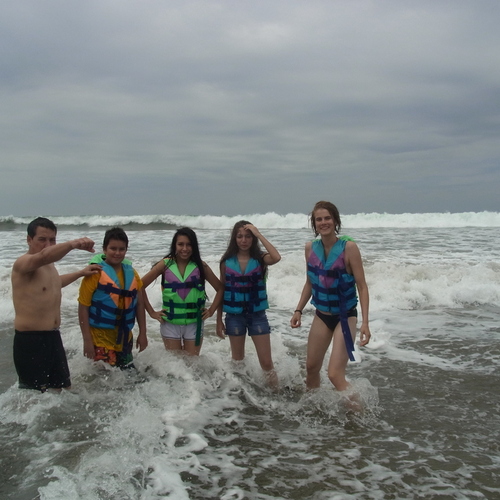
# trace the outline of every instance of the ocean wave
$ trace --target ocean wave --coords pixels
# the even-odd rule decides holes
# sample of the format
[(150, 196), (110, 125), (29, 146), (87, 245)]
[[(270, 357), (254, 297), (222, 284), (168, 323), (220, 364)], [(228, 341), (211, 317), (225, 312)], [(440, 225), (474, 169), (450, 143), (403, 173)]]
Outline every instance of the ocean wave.
[[(284, 229), (301, 229), (309, 227), (309, 219), (307, 214), (299, 213), (290, 213), (283, 215), (273, 212), (262, 214), (258, 213), (232, 216), (196, 215), (175, 215), (171, 214), (157, 215), (91, 215), (69, 216), (48, 216), (57, 225), (59, 229), (81, 227), (97, 228), (119, 226), (132, 230), (175, 229), (179, 227), (187, 226), (197, 229), (230, 229), (238, 220), (249, 220), (259, 228)], [(400, 214), (378, 213), (363, 213), (342, 215), (342, 223), (344, 228), (396, 228), (427, 227), (431, 228), (470, 227), (500, 227), (500, 212), (484, 212), (440, 213), (406, 213)], [(25, 227), (34, 217), (17, 217), (12, 215), (0, 217), (0, 231), (18, 230)]]

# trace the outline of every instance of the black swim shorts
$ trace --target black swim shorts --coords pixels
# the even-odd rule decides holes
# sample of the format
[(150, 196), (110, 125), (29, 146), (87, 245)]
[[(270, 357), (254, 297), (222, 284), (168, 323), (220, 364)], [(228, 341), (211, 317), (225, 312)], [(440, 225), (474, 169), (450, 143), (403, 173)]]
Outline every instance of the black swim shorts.
[(71, 386), (69, 369), (59, 330), (45, 331), (28, 331), (22, 332), (16, 330), (14, 340), (14, 363), (19, 379), (19, 388), (34, 389), (44, 392), (50, 388), (59, 389)]
[[(340, 321), (340, 315), (338, 314), (330, 315), (326, 314), (316, 309), (316, 314), (324, 323), (328, 328), (330, 330), (333, 332)], [(347, 312), (347, 317), (357, 317), (357, 309), (358, 308), (354, 307)]]

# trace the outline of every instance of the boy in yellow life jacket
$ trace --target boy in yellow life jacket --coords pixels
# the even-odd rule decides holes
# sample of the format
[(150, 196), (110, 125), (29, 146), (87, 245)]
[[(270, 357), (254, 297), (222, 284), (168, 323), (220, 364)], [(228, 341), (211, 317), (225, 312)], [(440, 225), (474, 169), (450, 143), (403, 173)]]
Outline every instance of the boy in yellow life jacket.
[(133, 367), (133, 339), (132, 330), (137, 319), (139, 329), (136, 345), (140, 352), (146, 348), (148, 343), (146, 331), (145, 309), (141, 289), (143, 285), (140, 277), (125, 256), (128, 248), (128, 238), (123, 229), (116, 227), (106, 231), (103, 243), (103, 254), (97, 255), (91, 262), (101, 265), (101, 272), (81, 281), (79, 297), (79, 320), (84, 343), (84, 355), (95, 361), (101, 360), (123, 369)]

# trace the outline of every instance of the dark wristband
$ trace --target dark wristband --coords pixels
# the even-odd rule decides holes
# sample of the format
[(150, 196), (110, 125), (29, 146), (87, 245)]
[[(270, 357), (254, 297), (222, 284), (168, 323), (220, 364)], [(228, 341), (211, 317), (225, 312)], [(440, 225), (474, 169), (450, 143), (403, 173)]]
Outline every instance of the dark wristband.
[(295, 312), (299, 312), (302, 316), (302, 310), (296, 309), (298, 310), (293, 311)]

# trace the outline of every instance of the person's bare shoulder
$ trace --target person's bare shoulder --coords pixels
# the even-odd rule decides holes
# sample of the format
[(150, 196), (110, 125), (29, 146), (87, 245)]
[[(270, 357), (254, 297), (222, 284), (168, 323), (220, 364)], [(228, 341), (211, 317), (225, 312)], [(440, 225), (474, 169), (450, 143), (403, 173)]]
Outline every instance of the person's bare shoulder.
[(212, 269), (210, 267), (206, 262), (202, 261), (202, 262), (204, 269), (205, 272), (213, 273)]
[(356, 244), (355, 242), (351, 240), (347, 240), (345, 243), (345, 249), (347, 250), (352, 249), (358, 246)]
[(26, 253), (18, 258), (14, 263), (12, 269), (13, 273), (21, 274), (25, 274), (32, 273), (36, 270), (38, 266), (36, 260), (36, 255)]
[(353, 241), (349, 240), (347, 242), (346, 240), (345, 250), (347, 254), (357, 254), (359, 253), (359, 249), (357, 244)]
[(312, 241), (308, 241), (305, 245), (305, 255), (306, 261), (308, 260), (312, 249)]

